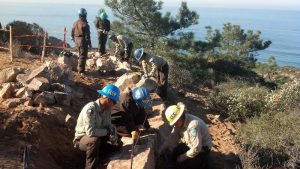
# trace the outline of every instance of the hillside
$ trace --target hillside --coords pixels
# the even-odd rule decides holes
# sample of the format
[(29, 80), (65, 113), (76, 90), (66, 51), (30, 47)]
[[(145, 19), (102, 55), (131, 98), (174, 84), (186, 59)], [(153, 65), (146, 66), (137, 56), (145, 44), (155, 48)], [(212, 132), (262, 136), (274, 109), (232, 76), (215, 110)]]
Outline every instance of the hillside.
[[(84, 164), (84, 156), (79, 152), (74, 150), (72, 143), (74, 132), (74, 121), (77, 117), (83, 105), (90, 101), (95, 100), (97, 96), (95, 90), (100, 88), (100, 84), (114, 83), (117, 80), (118, 76), (105, 73), (100, 74), (96, 71), (89, 71), (85, 77), (80, 77), (77, 72), (73, 72), (74, 76), (73, 80), (72, 90), (77, 93), (72, 96), (72, 104), (68, 105), (59, 104), (49, 105), (31, 105), (26, 102), (15, 107), (9, 108), (3, 99), (0, 108), (0, 122), (2, 123), (0, 131), (0, 168), (21, 168), (22, 164), (21, 160), (24, 146), (28, 146), (30, 153), (30, 158), (29, 163), (32, 168), (56, 169), (61, 168), (81, 168)], [(238, 128), (237, 124), (230, 122), (225, 122), (223, 118), (216, 113), (211, 112), (204, 106), (202, 98), (203, 93), (186, 93), (182, 99), (187, 106), (188, 112), (196, 115), (202, 118), (207, 123), (213, 138), (213, 144), (211, 164), (211, 168), (233, 168), (239, 163), (238, 154), (240, 149), (238, 144), (234, 141), (234, 137)], [(38, 56), (27, 56), (23, 58), (16, 58), (12, 64), (8, 59), (8, 54), (4, 52), (0, 52), (0, 70), (7, 68), (19, 68), (34, 69), (42, 65)], [(72, 118), (71, 122), (65, 122), (67, 114)], [(47, 60), (56, 60), (56, 57), (48, 57)], [(173, 103), (169, 101), (165, 104)]]

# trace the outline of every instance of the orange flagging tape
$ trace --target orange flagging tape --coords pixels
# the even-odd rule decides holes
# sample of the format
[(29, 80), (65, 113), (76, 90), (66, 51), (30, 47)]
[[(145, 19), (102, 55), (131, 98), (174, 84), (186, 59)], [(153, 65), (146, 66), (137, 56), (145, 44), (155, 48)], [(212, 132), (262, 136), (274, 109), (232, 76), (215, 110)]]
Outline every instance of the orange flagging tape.
[(12, 37), (17, 38), (30, 37), (43, 37), (46, 35), (44, 34), (40, 35), (36, 35), (32, 34), (31, 35), (29, 34), (27, 35), (22, 35), (14, 36)]
[(39, 46), (25, 45), (17, 44), (13, 46), (23, 47), (27, 47), (38, 48), (44, 48), (42, 47), (49, 48), (58, 48), (62, 49), (65, 47), (59, 46)]

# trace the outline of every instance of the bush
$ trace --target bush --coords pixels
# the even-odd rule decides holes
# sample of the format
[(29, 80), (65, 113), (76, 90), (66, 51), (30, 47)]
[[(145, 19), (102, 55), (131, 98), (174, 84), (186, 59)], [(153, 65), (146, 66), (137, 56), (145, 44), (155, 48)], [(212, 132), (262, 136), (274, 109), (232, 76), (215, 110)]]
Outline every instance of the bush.
[(186, 91), (186, 86), (192, 83), (193, 81), (192, 75), (188, 70), (181, 68), (178, 67), (178, 65), (176, 65), (174, 61), (170, 60), (168, 60), (169, 68), (170, 66), (169, 73), (169, 81), (172, 86), (180, 92), (182, 92)]
[(280, 90), (276, 90), (268, 95), (266, 98), (266, 111), (284, 111), (288, 109), (288, 108), (292, 108), (298, 105), (299, 105), (300, 99), (300, 80), (294, 80), (294, 81), (287, 83), (281, 86)]
[(219, 85), (214, 92), (211, 93), (206, 100), (208, 105), (211, 109), (216, 111), (233, 121), (239, 120), (243, 121), (247, 118), (255, 116), (260, 114), (263, 110), (266, 103), (264, 98), (268, 94), (268, 90), (263, 87), (250, 87), (244, 84), (239, 84), (231, 83), (227, 84)]
[[(37, 24), (35, 23), (32, 24), (24, 22), (25, 21), (14, 21), (7, 24), (6, 28), (10, 28), (8, 27), (11, 26), (13, 27), (13, 36), (15, 36), (27, 34), (31, 35), (32, 34), (38, 35), (42, 35), (45, 33), (44, 29)], [(39, 36), (37, 37), (27, 37), (19, 38), (18, 41), (23, 45), (42, 46), (43, 44), (43, 37)], [(36, 48), (20, 47), (24, 50), (27, 50), (33, 53), (37, 53), (36, 54), (41, 52), (41, 50), (40, 48)], [(7, 41), (9, 39), (9, 35), (7, 33), (6, 37)]]
[(242, 146), (241, 149), (241, 150), (238, 155), (240, 159), (241, 163), (241, 166), (237, 168), (246, 169), (259, 169), (259, 162), (258, 151), (257, 149), (253, 147), (247, 148), (246, 146)]
[[(246, 121), (248, 122), (238, 131), (237, 138), (244, 144), (252, 145), (261, 149), (262, 150), (268, 150), (269, 157), (273, 157), (278, 161), (283, 161), (282, 164), (287, 168), (295, 168), (299, 167), (300, 161), (300, 123), (299, 108), (288, 112), (270, 113), (263, 114), (259, 117), (255, 117)], [(280, 158), (276, 159), (280, 154)], [(288, 157), (284, 158), (281, 157)]]

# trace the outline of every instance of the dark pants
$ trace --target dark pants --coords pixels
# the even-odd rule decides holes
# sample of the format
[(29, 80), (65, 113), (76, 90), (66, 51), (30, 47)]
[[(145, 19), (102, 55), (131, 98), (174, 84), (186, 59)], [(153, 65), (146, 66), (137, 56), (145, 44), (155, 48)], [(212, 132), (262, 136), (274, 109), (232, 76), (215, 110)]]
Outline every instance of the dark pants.
[(157, 79), (158, 83), (158, 92), (157, 92), (160, 97), (165, 98), (167, 96), (168, 80), (169, 67), (167, 63), (162, 67), (163, 68), (158, 69)]
[(182, 154), (187, 152), (189, 149), (189, 147), (182, 143), (183, 144), (180, 144), (176, 147), (174, 149), (172, 153), (172, 157), (171, 158), (172, 162), (176, 163), (175, 168), (178, 169), (206, 169), (208, 168), (208, 164), (210, 151), (207, 147), (203, 147), (201, 152), (195, 157), (193, 158), (189, 158), (180, 163), (178, 163), (176, 162), (177, 158), (178, 157)]
[(130, 60), (133, 47), (133, 45), (131, 42), (129, 45), (128, 43), (127, 50), (126, 54), (125, 51), (122, 51), (120, 54), (122, 62), (123, 61), (129, 62), (129, 60)]
[(102, 55), (106, 53), (106, 44), (108, 35), (103, 33), (99, 33), (98, 36), (98, 50), (100, 53)]
[(79, 55), (78, 70), (79, 73), (83, 73), (85, 72), (86, 58), (87, 60), (88, 50), (88, 45), (86, 41), (86, 40), (83, 39), (83, 37), (76, 37), (76, 42)]
[(79, 140), (74, 143), (77, 144), (78, 144), (78, 148), (82, 151), (85, 151), (86, 153), (86, 160), (85, 169), (97, 169), (100, 163), (100, 159), (101, 157), (103, 158), (109, 154), (113, 152), (115, 152), (119, 150), (119, 147), (115, 146), (112, 145), (107, 143), (108, 139), (108, 137), (94, 137), (84, 136)]

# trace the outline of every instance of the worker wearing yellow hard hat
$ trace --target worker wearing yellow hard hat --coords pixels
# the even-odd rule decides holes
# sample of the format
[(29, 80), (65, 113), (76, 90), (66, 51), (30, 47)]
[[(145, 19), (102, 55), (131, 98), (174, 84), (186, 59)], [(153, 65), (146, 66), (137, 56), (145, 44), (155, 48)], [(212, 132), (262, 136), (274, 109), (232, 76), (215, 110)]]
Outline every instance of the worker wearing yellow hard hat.
[[(162, 146), (159, 148), (158, 153), (160, 155), (165, 155), (170, 154), (168, 158), (174, 166), (174, 167), (179, 169), (183, 168), (194, 169), (199, 168), (203, 169), (208, 168), (208, 160), (210, 152), (212, 145), (212, 141), (211, 136), (205, 122), (201, 119), (191, 114), (185, 113), (185, 106), (183, 103), (179, 103), (176, 105), (172, 105), (167, 108), (165, 112), (165, 117), (169, 124), (173, 128), (171, 133)], [(171, 153), (163, 153), (170, 149)]]

